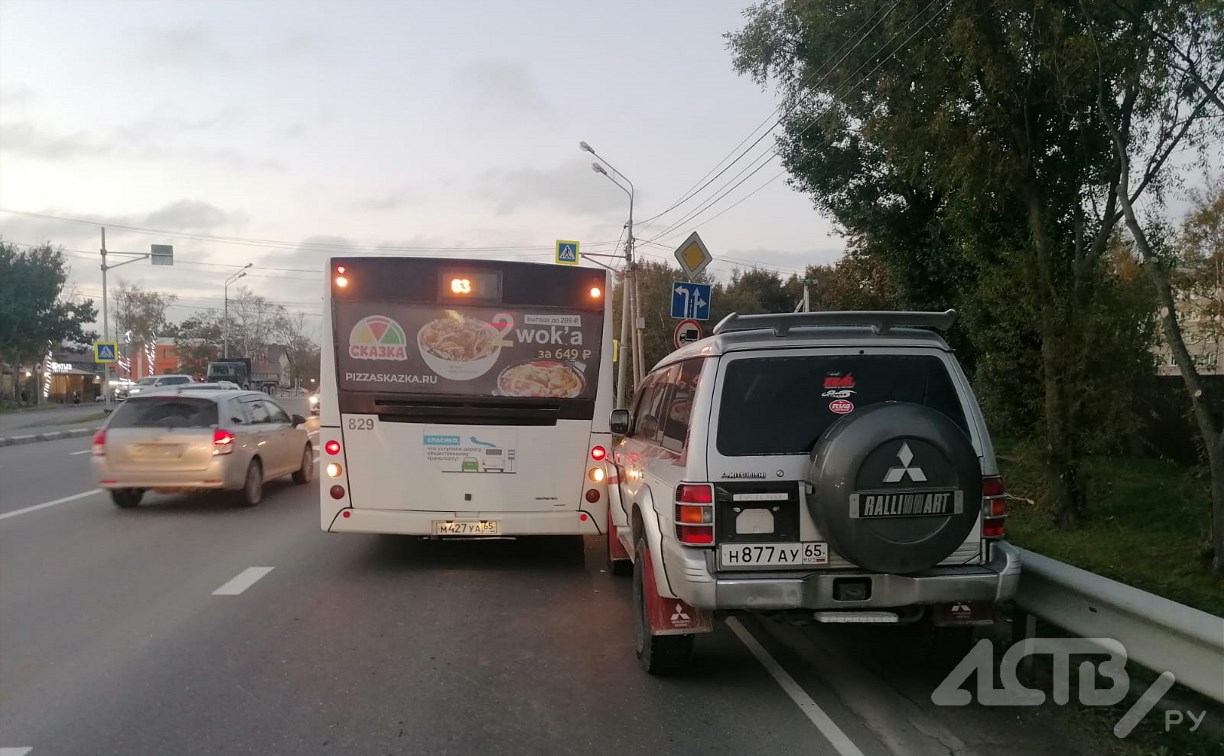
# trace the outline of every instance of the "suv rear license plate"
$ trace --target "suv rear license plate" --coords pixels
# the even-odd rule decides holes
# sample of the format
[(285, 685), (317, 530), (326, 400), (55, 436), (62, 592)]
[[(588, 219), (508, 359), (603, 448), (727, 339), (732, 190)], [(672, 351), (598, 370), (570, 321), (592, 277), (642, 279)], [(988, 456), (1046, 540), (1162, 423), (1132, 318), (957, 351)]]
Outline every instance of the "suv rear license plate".
[(806, 543), (769, 543), (743, 544), (725, 543), (719, 545), (719, 562), (721, 568), (754, 567), (760, 566), (779, 567), (822, 565), (828, 564), (828, 553), (827, 542), (808, 542)]
[(458, 520), (454, 521), (433, 521), (433, 535), (483, 536), (500, 535), (500, 521), (472, 520)]

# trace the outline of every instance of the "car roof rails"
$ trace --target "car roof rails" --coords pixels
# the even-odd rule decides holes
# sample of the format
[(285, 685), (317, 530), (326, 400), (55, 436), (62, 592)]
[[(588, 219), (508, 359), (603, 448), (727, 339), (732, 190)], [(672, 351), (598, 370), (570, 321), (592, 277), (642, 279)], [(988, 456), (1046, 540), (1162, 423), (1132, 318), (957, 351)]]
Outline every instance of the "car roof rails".
[(713, 335), (754, 330), (772, 330), (776, 336), (785, 337), (791, 329), (807, 327), (852, 326), (870, 326), (876, 334), (885, 335), (892, 329), (907, 327), (934, 328), (945, 332), (951, 328), (957, 318), (957, 312), (951, 308), (943, 312), (901, 311), (830, 311), (745, 315), (732, 313), (719, 322), (712, 331)]

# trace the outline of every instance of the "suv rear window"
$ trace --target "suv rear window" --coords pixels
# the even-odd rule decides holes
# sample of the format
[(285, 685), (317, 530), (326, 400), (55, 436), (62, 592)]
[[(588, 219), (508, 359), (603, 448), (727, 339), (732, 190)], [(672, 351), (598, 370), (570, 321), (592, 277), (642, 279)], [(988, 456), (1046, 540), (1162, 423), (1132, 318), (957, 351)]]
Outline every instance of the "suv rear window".
[(968, 433), (964, 412), (942, 360), (932, 356), (870, 355), (842, 355), (836, 356), (758, 357), (729, 361), (722, 390), (716, 441), (718, 451), (725, 456), (741, 456), (809, 453), (827, 428), (849, 410), (881, 402), (894, 401), (921, 404), (945, 414)]
[(188, 383), (190, 382), (190, 378), (186, 376), (172, 376), (162, 379), (162, 385), (176, 385)]
[(178, 428), (200, 428), (218, 425), (218, 413), (217, 406), (212, 400), (181, 397), (151, 397), (134, 397), (127, 400), (118, 408), (107, 427), (112, 428), (143, 428), (147, 427)]

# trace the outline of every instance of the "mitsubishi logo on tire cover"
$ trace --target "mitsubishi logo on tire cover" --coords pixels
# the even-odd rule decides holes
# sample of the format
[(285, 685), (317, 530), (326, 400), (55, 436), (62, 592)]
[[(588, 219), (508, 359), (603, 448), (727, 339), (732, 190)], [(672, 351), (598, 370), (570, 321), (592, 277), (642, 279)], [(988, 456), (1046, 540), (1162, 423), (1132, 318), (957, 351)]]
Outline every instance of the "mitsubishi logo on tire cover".
[(903, 481), (907, 475), (915, 483), (927, 482), (927, 477), (921, 468), (916, 465), (910, 466), (914, 456), (907, 442), (903, 443), (897, 454), (897, 458), (900, 463), (900, 467), (893, 467), (889, 468), (884, 478), (883, 483), (898, 483)]

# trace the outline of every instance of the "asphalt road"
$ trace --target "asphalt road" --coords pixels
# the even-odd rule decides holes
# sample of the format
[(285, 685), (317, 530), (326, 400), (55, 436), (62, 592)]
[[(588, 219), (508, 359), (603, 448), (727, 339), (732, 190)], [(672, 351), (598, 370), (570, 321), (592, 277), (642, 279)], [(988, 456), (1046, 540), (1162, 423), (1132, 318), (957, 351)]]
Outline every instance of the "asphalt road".
[(136, 510), (119, 510), (91, 483), (88, 438), (0, 448), (0, 754), (286, 754), (990, 754), (1093, 753), (1094, 741), (1035, 711), (934, 707), (928, 697), (940, 678), (895, 667), (881, 650), (891, 639), (854, 631), (838, 633), (746, 620), (702, 638), (691, 674), (679, 679), (653, 679), (639, 670), (632, 652), (629, 583), (603, 572), (604, 549), (599, 539), (431, 542), (392, 537), (325, 534), (318, 530), (317, 484), (271, 483), (260, 506), (243, 510), (216, 496), (152, 495)]

